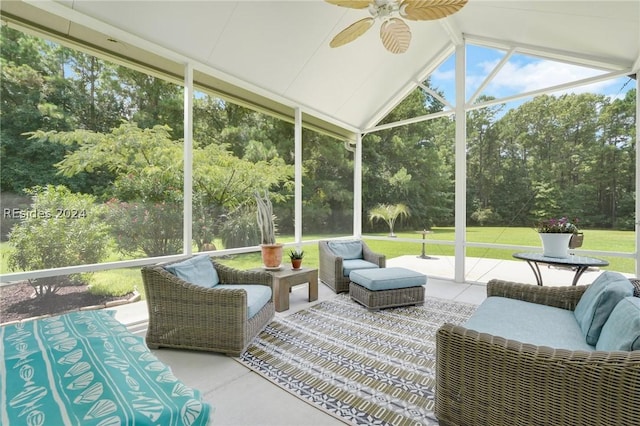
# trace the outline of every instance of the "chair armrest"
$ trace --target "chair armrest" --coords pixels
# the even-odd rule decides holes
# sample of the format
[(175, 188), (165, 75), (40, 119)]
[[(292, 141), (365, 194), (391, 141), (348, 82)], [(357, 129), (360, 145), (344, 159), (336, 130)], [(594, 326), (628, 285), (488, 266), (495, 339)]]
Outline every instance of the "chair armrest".
[(265, 271), (261, 271), (241, 270), (213, 261), (213, 263), (221, 283), (224, 284), (255, 284), (266, 285), (273, 288), (273, 276)]
[(319, 248), (319, 267), (320, 271), (325, 271), (325, 273), (332, 275), (338, 275), (342, 278), (343, 264), (343, 258), (336, 255), (329, 247), (327, 241), (321, 241), (318, 246)]
[(502, 425), (525, 424), (583, 425), (606, 424), (634, 424), (640, 416), (640, 406), (637, 402), (640, 379), (640, 351), (627, 352), (579, 351), (560, 350), (527, 344), (470, 330), (460, 326), (445, 324), (436, 332), (436, 415), (443, 424), (481, 424)]
[(377, 264), (379, 268), (384, 268), (386, 265), (386, 256), (383, 254), (377, 253), (373, 251), (363, 242), (362, 244), (363, 252), (363, 256), (364, 260)]
[(492, 279), (487, 284), (487, 297), (493, 296), (497, 296), (516, 299), (533, 303), (541, 304), (573, 311), (588, 286), (561, 286), (557, 287), (549, 286), (542, 286)]

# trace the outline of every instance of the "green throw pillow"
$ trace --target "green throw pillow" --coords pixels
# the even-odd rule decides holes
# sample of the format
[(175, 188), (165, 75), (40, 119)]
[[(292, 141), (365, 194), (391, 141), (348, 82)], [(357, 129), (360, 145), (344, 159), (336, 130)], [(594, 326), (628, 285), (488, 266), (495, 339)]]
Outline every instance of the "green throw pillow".
[(624, 298), (633, 294), (633, 287), (630, 282), (626, 277), (619, 273), (611, 271), (606, 271), (599, 276), (589, 287), (582, 296), (576, 307), (574, 314), (577, 321), (588, 344), (595, 346), (598, 341), (601, 331), (609, 316), (617, 304)]

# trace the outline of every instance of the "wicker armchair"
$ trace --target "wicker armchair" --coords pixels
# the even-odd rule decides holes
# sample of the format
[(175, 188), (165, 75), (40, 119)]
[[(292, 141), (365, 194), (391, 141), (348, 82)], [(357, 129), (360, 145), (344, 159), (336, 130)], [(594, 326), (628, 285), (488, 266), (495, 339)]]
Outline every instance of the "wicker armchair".
[[(329, 241), (319, 241), (319, 280), (331, 288), (335, 293), (339, 293), (349, 291), (349, 285), (350, 281), (348, 276), (344, 276), (343, 265), (343, 259), (335, 254), (329, 247)], [(384, 268), (386, 264), (386, 259), (385, 255), (373, 252), (364, 241), (361, 241), (363, 254), (363, 259), (369, 262), (376, 264), (379, 268)]]
[[(640, 352), (571, 351), (525, 344), (446, 323), (438, 330), (436, 338), (436, 396), (435, 413), (441, 425), (550, 425), (625, 425), (638, 424), (640, 417)], [(507, 297), (572, 310), (588, 286), (556, 287), (543, 287), (496, 280), (491, 280), (487, 287), (487, 295)]]
[[(249, 320), (247, 312), (247, 294), (245, 290), (209, 288), (194, 285), (181, 279), (165, 270), (167, 264), (142, 267), (142, 274), (149, 314), (149, 322), (146, 341), (149, 348), (168, 347), (172, 348), (221, 352), (231, 356), (239, 356), (253, 339), (273, 318), (275, 312), (273, 298), (257, 313)], [(241, 271), (212, 261), (222, 284), (258, 284), (272, 286), (272, 276), (264, 272)]]

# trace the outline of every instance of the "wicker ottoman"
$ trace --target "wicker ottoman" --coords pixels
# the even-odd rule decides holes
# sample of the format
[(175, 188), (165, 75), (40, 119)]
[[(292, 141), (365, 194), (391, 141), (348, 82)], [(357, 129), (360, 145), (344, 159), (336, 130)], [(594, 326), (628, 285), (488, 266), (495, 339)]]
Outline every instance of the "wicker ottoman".
[(371, 269), (351, 271), (349, 289), (351, 299), (365, 306), (369, 310), (410, 305), (420, 305), (424, 303), (425, 285), (427, 280), (426, 275), (404, 268), (392, 267), (388, 268)]

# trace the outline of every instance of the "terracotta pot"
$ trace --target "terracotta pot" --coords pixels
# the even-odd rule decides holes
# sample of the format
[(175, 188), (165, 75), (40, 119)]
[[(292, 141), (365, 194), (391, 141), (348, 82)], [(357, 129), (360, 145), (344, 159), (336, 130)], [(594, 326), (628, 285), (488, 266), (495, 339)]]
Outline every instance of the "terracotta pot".
[(291, 259), (292, 268), (295, 269), (300, 269), (302, 263), (302, 259)]
[(283, 244), (261, 244), (262, 254), (262, 260), (265, 267), (270, 268), (275, 268), (280, 266), (282, 262), (283, 248)]
[(217, 250), (215, 244), (211, 243), (204, 243), (202, 247), (202, 251), (213, 251)]

